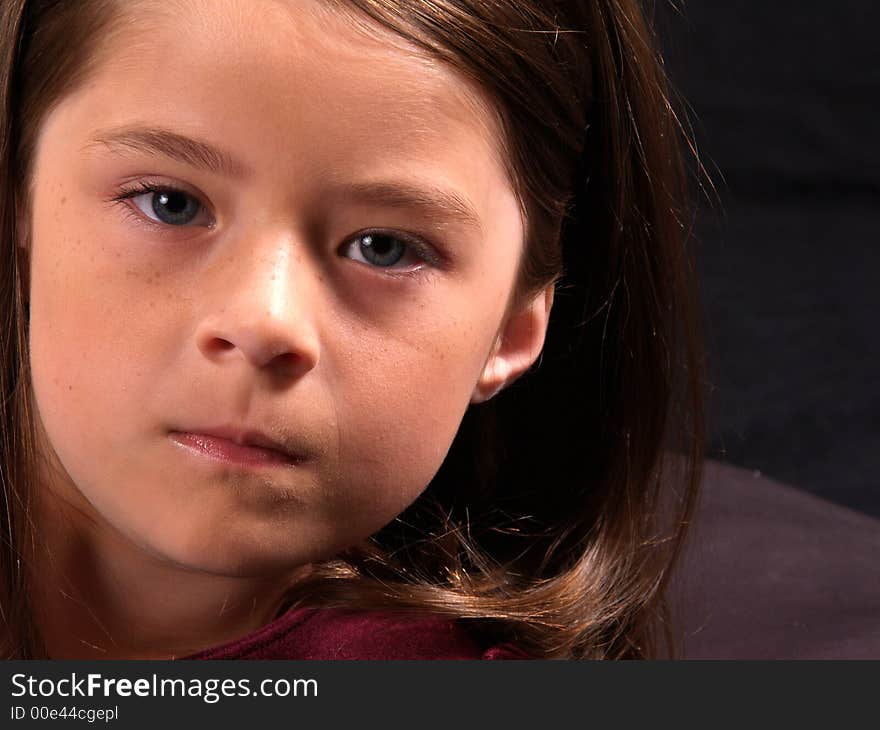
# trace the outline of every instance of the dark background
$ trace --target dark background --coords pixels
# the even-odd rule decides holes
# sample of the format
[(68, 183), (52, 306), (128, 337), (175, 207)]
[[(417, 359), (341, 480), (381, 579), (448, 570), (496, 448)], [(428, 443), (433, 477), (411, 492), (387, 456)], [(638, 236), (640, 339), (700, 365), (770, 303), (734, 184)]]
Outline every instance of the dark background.
[(710, 350), (710, 457), (747, 468), (880, 518), (880, 293), (880, 51), (880, 4), (864, 0), (825, 2), (695, 0), (673, 9), (668, 0), (660, 0), (655, 7), (655, 21), (673, 84), (689, 104), (689, 117), (702, 159), (718, 191), (702, 198), (697, 226), (698, 252)]

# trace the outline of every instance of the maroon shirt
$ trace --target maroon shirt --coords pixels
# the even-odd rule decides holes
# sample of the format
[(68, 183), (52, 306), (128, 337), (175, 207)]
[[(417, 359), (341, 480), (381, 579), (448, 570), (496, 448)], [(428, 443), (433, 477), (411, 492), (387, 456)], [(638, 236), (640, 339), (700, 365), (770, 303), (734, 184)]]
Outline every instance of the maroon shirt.
[(428, 615), (405, 615), (383, 611), (354, 611), (346, 609), (302, 608), (287, 612), (266, 626), (238, 640), (181, 658), (202, 660), (215, 659), (353, 660), (430, 659), (467, 659), (474, 660), (513, 659), (531, 659), (529, 655), (510, 643), (484, 647), (459, 623), (450, 618)]

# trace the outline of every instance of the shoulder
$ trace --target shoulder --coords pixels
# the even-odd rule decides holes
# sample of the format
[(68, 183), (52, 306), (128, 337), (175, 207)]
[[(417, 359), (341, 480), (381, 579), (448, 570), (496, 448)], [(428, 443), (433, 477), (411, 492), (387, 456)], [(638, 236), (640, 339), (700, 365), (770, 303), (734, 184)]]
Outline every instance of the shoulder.
[(430, 614), (417, 614), (392, 611), (359, 611), (343, 609), (318, 609), (308, 622), (308, 636), (303, 635), (299, 638), (308, 642), (308, 651), (315, 658), (340, 659), (367, 659), (390, 660), (398, 659), (433, 660), (487, 660), (517, 658), (529, 658), (524, 652), (509, 644), (487, 647), (480, 644), (479, 640), (454, 619)]
[(430, 614), (390, 611), (317, 608), (291, 611), (254, 637), (254, 641), (238, 643), (234, 652), (203, 654), (197, 658), (328, 660), (489, 660), (530, 658), (525, 652), (510, 644), (485, 646), (459, 622), (451, 618)]

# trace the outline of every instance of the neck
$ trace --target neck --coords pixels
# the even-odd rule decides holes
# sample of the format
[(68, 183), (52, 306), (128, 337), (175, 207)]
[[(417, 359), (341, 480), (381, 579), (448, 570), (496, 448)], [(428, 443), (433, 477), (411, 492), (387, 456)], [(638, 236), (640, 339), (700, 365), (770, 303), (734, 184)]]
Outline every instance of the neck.
[(170, 563), (141, 549), (118, 532), (98, 523), (81, 507), (47, 490), (38, 501), (38, 543), (31, 558), (36, 621), (51, 659), (155, 659), (180, 657), (234, 640), (270, 623), (281, 610), (285, 593), (296, 577), (290, 573), (268, 577), (234, 577), (209, 574)]

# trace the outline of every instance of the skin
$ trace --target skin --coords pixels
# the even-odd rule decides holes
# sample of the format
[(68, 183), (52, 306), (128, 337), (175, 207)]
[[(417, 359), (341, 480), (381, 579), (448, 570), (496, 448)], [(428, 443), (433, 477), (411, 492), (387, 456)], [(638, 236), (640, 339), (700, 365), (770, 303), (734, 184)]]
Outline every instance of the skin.
[[(506, 315), (523, 246), (523, 223), (500, 157), (500, 133), (487, 100), (469, 82), (379, 26), (361, 33), (348, 17), (319, 4), (216, 0), (205, 13), (204, 4), (140, 2), (126, 7), (133, 20), (112, 41), (93, 76), (54, 107), (41, 126), (34, 164), (33, 194), (19, 248), (28, 261), (33, 392), (46, 460), (37, 495), (45, 542), (38, 553), (39, 622), (53, 658), (176, 657), (234, 639), (273, 619), (283, 592), (310, 564), (366, 539), (412, 503), (437, 473), (468, 405), (485, 400), (532, 366), (542, 348), (553, 287)], [(201, 458), (175, 444), (169, 433), (226, 423), (260, 429), (296, 447), (305, 458), (298, 466), (246, 468)], [(163, 127), (223, 147), (246, 169), (237, 179), (158, 155), (90, 143), (97, 134), (133, 124)], [(407, 206), (355, 200), (340, 192), (346, 184), (378, 180), (442, 187), (468, 201), (477, 215), (476, 226)], [(374, 228), (426, 238), (443, 262), (425, 263), (413, 252), (389, 269), (364, 261), (357, 234)], [(114, 202), (110, 199), (143, 179), (184, 189), (198, 212), (190, 222), (147, 227), (157, 194)]]

